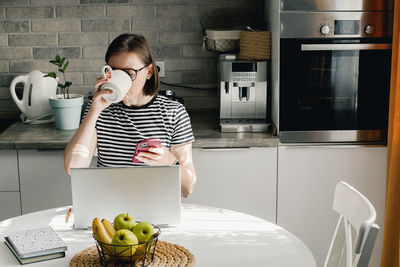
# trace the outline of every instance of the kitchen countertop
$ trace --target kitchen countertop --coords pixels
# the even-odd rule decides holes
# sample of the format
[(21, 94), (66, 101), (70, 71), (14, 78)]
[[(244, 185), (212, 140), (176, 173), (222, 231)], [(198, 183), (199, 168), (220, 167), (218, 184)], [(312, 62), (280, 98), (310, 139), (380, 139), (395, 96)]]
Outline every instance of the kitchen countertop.
[[(270, 133), (221, 133), (219, 129), (218, 120), (216, 111), (198, 111), (194, 112), (189, 112), (191, 119), (193, 131), (195, 137), (194, 148), (219, 148), (242, 147), (259, 147), (278, 146), (279, 142), (278, 137), (274, 136)], [(54, 124), (34, 125), (23, 124), (22, 122), (16, 122), (0, 134), (0, 150), (11, 149), (64, 149), (67, 144), (75, 132), (75, 130), (57, 130)]]

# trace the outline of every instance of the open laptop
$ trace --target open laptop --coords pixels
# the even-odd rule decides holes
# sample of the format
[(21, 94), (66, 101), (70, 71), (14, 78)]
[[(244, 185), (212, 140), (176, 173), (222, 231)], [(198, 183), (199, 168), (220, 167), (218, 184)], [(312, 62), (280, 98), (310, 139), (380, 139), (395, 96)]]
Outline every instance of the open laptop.
[(74, 221), (74, 229), (88, 228), (92, 224), (92, 220), (97, 217), (100, 219), (105, 218), (111, 221), (119, 214), (124, 213), (129, 213), (137, 221), (146, 221), (161, 227), (175, 226), (180, 224), (181, 214), (181, 186), (180, 167), (179, 166), (149, 166), (127, 167), (97, 168), (87, 168), (71, 169), (71, 180)]

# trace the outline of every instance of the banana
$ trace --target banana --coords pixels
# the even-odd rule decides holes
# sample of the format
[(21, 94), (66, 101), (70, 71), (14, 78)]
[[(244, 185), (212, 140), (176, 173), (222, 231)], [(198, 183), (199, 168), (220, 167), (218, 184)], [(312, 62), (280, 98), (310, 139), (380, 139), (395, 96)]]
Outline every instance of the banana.
[(116, 232), (116, 230), (112, 223), (108, 220), (104, 218), (101, 222), (102, 222), (104, 226), (107, 233), (111, 239), (112, 239), (114, 235)]
[(99, 241), (107, 244), (111, 244), (112, 239), (111, 239), (106, 230), (103, 224), (100, 220), (99, 218), (95, 218), (92, 223), (92, 230), (96, 239)]
[(102, 246), (103, 252), (107, 255), (114, 255), (113, 248), (113, 246), (111, 246), (112, 240), (108, 234), (103, 224), (100, 220), (99, 218), (95, 218), (92, 223), (92, 230), (94, 234), (95, 239), (106, 244), (100, 244), (101, 248)]

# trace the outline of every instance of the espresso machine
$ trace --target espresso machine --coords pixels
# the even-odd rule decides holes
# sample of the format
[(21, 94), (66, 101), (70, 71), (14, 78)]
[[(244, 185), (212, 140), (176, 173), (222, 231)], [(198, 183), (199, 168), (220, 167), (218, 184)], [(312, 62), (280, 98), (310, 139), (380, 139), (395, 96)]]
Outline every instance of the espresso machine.
[(222, 132), (264, 132), (268, 131), (269, 125), (267, 122), (267, 61), (243, 61), (232, 59), (228, 59), (222, 55), (219, 59), (220, 96), (220, 124)]

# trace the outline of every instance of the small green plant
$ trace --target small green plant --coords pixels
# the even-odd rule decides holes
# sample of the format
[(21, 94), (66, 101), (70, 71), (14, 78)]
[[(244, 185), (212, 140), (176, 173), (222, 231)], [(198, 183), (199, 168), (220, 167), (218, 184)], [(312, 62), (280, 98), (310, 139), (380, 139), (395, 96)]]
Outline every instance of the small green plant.
[[(72, 82), (66, 80), (65, 73), (66, 70), (69, 64), (69, 61), (65, 59), (65, 57), (62, 58), (58, 55), (56, 55), (55, 59), (50, 60), (49, 62), (54, 65), (58, 66), (58, 72), (62, 73), (64, 84), (62, 83), (58, 83), (58, 87), (61, 91), (65, 100), (65, 98), (69, 99), (69, 88), (72, 84)], [(55, 79), (59, 82), (57, 79), (57, 74), (54, 72), (49, 72), (48, 74), (43, 77), (51, 77)]]

